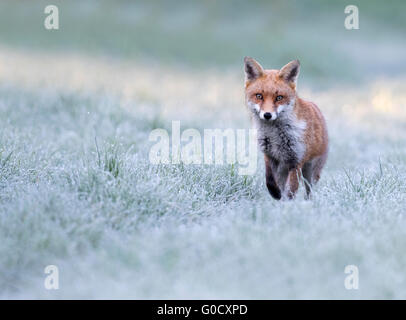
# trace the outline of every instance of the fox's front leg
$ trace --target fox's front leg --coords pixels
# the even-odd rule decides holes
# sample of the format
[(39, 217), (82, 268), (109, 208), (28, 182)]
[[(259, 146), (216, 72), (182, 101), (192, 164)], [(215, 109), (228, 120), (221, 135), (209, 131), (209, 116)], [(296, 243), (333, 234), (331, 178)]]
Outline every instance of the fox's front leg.
[(274, 174), (275, 169), (273, 165), (272, 160), (266, 155), (265, 154), (265, 159), (266, 179), (266, 185), (271, 196), (276, 199), (279, 200), (281, 199), (281, 191), (276, 182)]
[(292, 165), (292, 163), (285, 164), (283, 163), (278, 166), (277, 174), (276, 175), (277, 179), (277, 183), (280, 188), (283, 199), (293, 199), (298, 189), (301, 167), (297, 165)]
[(299, 186), (300, 169), (299, 168), (295, 168), (291, 170), (290, 169), (287, 184), (287, 195), (289, 199), (293, 199), (295, 196)]

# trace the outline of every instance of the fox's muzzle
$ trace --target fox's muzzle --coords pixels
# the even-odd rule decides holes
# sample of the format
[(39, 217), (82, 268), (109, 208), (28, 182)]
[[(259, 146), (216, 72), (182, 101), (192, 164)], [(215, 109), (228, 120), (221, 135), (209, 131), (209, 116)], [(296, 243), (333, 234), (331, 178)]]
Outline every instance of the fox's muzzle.
[(276, 119), (277, 117), (277, 112), (265, 112), (261, 111), (259, 115), (260, 118), (264, 120), (268, 120), (266, 121), (272, 120), (272, 121)]

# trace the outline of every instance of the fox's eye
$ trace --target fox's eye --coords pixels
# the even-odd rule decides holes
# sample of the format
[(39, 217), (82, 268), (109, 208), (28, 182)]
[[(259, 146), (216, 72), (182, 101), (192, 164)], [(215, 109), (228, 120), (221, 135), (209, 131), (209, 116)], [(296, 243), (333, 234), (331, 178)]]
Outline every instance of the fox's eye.
[(282, 95), (278, 95), (276, 98), (276, 101), (279, 101), (283, 99), (283, 96)]
[(259, 93), (257, 93), (256, 96), (257, 99), (262, 100), (263, 100), (263, 95)]

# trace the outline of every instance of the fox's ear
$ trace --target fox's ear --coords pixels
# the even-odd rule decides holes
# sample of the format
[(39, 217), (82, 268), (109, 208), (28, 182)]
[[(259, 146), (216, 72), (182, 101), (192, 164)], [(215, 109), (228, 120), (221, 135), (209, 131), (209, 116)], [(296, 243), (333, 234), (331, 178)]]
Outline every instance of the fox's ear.
[(300, 68), (300, 64), (299, 60), (293, 60), (284, 66), (279, 72), (279, 76), (289, 83), (292, 84), (296, 85), (299, 72)]
[(264, 71), (261, 65), (254, 59), (250, 57), (245, 57), (244, 59), (245, 81), (250, 81), (254, 80), (258, 78), (264, 74)]

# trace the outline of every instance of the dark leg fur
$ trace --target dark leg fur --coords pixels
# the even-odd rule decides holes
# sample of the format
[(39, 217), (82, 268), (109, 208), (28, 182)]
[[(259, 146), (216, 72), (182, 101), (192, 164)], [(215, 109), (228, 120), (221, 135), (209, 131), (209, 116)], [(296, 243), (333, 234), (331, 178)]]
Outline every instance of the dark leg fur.
[(272, 197), (278, 200), (282, 199), (281, 198), (281, 191), (278, 186), (275, 180), (273, 171), (272, 167), (276, 168), (275, 167), (275, 166), (271, 164), (271, 161), (266, 157), (265, 157), (266, 177), (266, 183), (268, 190)]

